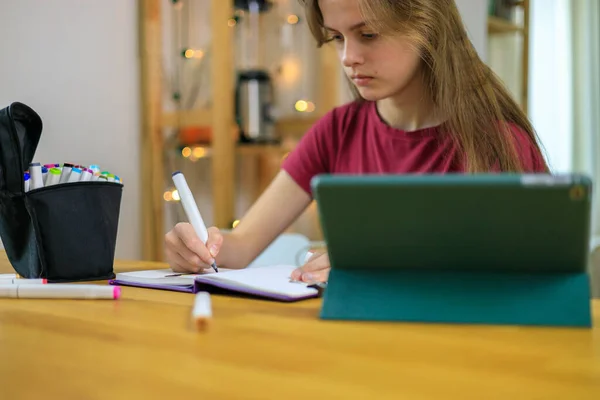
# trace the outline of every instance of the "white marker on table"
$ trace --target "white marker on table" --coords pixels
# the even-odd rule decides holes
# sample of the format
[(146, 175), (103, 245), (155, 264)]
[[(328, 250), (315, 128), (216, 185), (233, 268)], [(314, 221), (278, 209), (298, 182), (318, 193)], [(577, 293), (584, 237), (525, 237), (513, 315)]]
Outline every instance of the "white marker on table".
[(117, 286), (86, 284), (42, 284), (40, 285), (15, 283), (17, 284), (0, 284), (0, 298), (51, 298), (74, 299), (118, 299), (121, 294), (121, 287)]
[(192, 317), (195, 324), (198, 329), (202, 330), (206, 329), (210, 319), (212, 318), (212, 310), (210, 294), (206, 292), (198, 292), (195, 297), (194, 304), (192, 312)]
[[(180, 171), (177, 171), (172, 174), (172, 178), (179, 194), (184, 210), (190, 223), (193, 227), (196, 233), (202, 242), (206, 245), (208, 238), (208, 232), (193, 196), (184, 176)], [(214, 261), (211, 266), (218, 273), (218, 269)]]
[(37, 279), (15, 278), (4, 278), (0, 277), (0, 285), (7, 284), (47, 284), (47, 279), (41, 278), (42, 279)]

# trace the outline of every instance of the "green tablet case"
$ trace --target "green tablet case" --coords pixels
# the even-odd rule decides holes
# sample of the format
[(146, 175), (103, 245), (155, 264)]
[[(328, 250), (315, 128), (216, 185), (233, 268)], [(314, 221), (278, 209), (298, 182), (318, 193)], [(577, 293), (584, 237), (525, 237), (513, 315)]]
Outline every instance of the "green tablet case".
[(480, 175), (322, 175), (314, 178), (312, 185), (332, 267), (321, 313), (323, 319), (572, 326), (591, 326), (590, 289), (588, 270), (592, 186), (589, 177), (572, 174), (559, 176), (545, 175), (484, 174)]

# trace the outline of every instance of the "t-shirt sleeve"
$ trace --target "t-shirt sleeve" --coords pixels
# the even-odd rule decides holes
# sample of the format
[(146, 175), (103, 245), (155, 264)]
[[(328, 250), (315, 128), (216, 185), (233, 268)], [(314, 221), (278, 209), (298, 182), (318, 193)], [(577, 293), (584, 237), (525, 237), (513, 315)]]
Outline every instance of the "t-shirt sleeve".
[(515, 138), (516, 150), (519, 155), (522, 165), (524, 173), (544, 173), (548, 171), (547, 164), (542, 154), (535, 145), (532, 140), (526, 132), (518, 126), (511, 124), (510, 127)]
[(318, 174), (327, 173), (331, 171), (333, 140), (335, 124), (334, 123), (334, 111), (331, 111), (317, 121), (302, 138), (294, 149), (289, 154), (282, 164), (282, 169), (286, 171), (298, 185), (312, 197), (310, 183), (312, 178)]

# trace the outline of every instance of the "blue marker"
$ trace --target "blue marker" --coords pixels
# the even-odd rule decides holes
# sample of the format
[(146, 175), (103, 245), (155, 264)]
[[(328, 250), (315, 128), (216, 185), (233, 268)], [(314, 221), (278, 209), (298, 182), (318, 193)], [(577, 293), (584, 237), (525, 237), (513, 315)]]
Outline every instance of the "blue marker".
[(82, 170), (78, 168), (74, 167), (71, 169), (71, 173), (69, 175), (67, 182), (69, 183), (76, 182), (80, 181), (82, 172)]
[(30, 177), (29, 173), (24, 173), (24, 191), (27, 192), (30, 190)]
[(42, 166), (41, 169), (42, 174), (42, 178), (44, 185), (45, 185), (47, 177), (48, 169), (46, 166)]

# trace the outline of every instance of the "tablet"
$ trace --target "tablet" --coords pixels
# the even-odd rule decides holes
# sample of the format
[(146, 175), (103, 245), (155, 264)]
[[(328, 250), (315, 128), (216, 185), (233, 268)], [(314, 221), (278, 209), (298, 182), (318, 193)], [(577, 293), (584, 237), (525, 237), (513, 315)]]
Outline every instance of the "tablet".
[(447, 174), (443, 175), (321, 175), (314, 177), (311, 183), (332, 267), (336, 269), (366, 269), (370, 268), (509, 271), (540, 272), (582, 272), (587, 270), (590, 238), (592, 184), (588, 176), (573, 174), (563, 175), (535, 174)]

